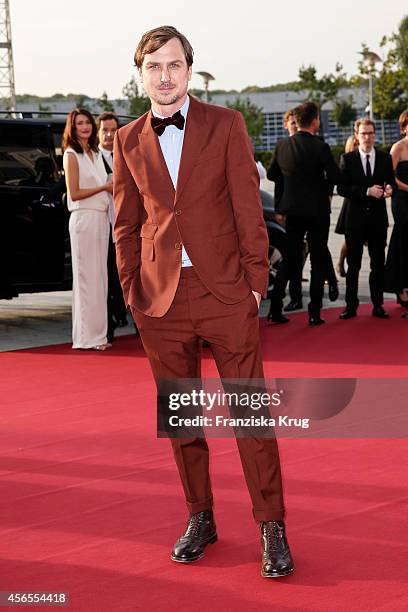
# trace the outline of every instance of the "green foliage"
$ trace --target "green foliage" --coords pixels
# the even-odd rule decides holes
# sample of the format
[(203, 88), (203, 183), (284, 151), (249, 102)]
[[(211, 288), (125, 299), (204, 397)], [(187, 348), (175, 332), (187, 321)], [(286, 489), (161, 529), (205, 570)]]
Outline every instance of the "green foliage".
[(329, 101), (335, 99), (340, 88), (347, 86), (348, 82), (346, 78), (346, 73), (343, 72), (343, 68), (341, 64), (337, 62), (334, 73), (325, 74), (319, 79), (315, 65), (303, 66), (299, 69), (299, 79), (294, 88), (295, 91), (307, 90), (307, 100), (311, 100), (317, 103), (321, 108)]
[(259, 143), (260, 136), (263, 130), (264, 123), (263, 110), (250, 102), (249, 98), (243, 100), (238, 98), (232, 103), (227, 102), (227, 106), (232, 109), (239, 111), (243, 115), (247, 128), (249, 136), (252, 138), (255, 144)]
[(39, 111), (44, 112), (49, 112), (51, 111), (51, 107), (49, 105), (41, 104), (40, 102), (39, 107)]
[(139, 95), (139, 89), (134, 76), (132, 76), (129, 82), (123, 87), (122, 92), (123, 95), (129, 102), (128, 110), (129, 114), (138, 117), (142, 115), (150, 109), (151, 104), (149, 98), (143, 95)]
[(193, 96), (201, 100), (202, 99), (203, 99), (205, 93), (204, 90), (195, 88), (191, 88), (190, 90), (189, 88), (189, 93)]
[(87, 96), (80, 94), (75, 101), (75, 104), (76, 108), (82, 108), (92, 112), (92, 110), (88, 102), (89, 98)]
[(340, 99), (335, 101), (334, 106), (332, 112), (332, 117), (338, 127), (343, 128), (347, 128), (351, 122), (355, 121), (356, 117), (356, 110), (353, 105), (353, 99), (350, 95), (348, 99)]
[(254, 85), (248, 86), (242, 89), (241, 93), (265, 93), (269, 92), (294, 90), (294, 88), (297, 82), (287, 82), (289, 83), (278, 84), (267, 86), (261, 87)]
[(115, 109), (113, 104), (109, 101), (108, 96), (106, 91), (104, 91), (101, 96), (97, 101), (100, 106), (104, 112), (115, 112)]
[(398, 33), (394, 36), (394, 40), (396, 45), (396, 52), (400, 66), (407, 74), (408, 72), (408, 14), (402, 20), (399, 26)]
[(256, 160), (261, 162), (267, 170), (270, 165), (271, 161), (272, 161), (273, 151), (263, 150), (260, 151), (256, 150), (255, 152), (255, 156)]

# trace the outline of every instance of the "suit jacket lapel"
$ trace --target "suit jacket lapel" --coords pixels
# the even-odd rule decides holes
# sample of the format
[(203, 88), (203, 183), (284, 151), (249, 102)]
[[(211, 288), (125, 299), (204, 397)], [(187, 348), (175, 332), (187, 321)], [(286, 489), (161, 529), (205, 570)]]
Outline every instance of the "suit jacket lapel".
[(380, 160), (380, 156), (378, 155), (378, 151), (375, 147), (375, 161), (374, 165), (373, 178), (380, 169), (381, 162)]
[(363, 165), (360, 153), (358, 147), (353, 153), (355, 156), (355, 162), (360, 171), (360, 173), (365, 180), (367, 180), (365, 169), (363, 166)]
[(167, 198), (171, 192), (174, 198), (174, 187), (164, 158), (161, 149), (158, 137), (151, 126), (151, 111), (147, 117), (143, 128), (138, 137), (139, 141), (140, 151), (145, 158), (150, 172), (153, 174), (155, 184), (159, 189), (165, 193)]
[(205, 141), (203, 137), (203, 132), (206, 128), (205, 115), (204, 111), (205, 105), (190, 96), (190, 103), (186, 121), (184, 139), (177, 184), (175, 202), (179, 199), (189, 179), (193, 169), (201, 153), (201, 150)]

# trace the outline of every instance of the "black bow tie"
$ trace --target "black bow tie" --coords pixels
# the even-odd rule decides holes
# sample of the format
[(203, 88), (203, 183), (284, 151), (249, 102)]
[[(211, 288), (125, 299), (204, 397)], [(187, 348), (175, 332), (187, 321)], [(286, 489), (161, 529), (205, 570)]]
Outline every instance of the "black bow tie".
[(153, 116), (151, 118), (151, 124), (154, 131), (160, 136), (162, 135), (165, 130), (167, 126), (172, 125), (176, 126), (178, 129), (182, 130), (184, 127), (185, 120), (179, 109), (175, 114), (170, 117), (165, 118), (161, 118)]

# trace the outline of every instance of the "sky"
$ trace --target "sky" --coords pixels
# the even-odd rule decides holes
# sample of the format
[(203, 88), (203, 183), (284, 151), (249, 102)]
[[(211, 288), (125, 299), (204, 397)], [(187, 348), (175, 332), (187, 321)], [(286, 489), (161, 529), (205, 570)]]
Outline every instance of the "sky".
[[(378, 43), (382, 37), (396, 31), (401, 20), (408, 12), (407, 0), (334, 0), (293, 0), (289, 2), (269, 0), (201, 0), (152, 0), (148, 2), (136, 0), (10, 0), (10, 6), (16, 89), (17, 94), (29, 93), (44, 96), (56, 93), (81, 93), (98, 98), (105, 90), (110, 98), (122, 97), (121, 90), (135, 72), (132, 56), (143, 32), (160, 25), (173, 25), (187, 36), (195, 51), (194, 71), (208, 71), (217, 79), (209, 86), (214, 89), (241, 89), (249, 85), (263, 86), (296, 80), (300, 66), (314, 64), (320, 74), (334, 71), (336, 62), (341, 62), (348, 75), (355, 74), (362, 42), (381, 55)], [(202, 88), (202, 78), (194, 73), (191, 83), (192, 87)]]

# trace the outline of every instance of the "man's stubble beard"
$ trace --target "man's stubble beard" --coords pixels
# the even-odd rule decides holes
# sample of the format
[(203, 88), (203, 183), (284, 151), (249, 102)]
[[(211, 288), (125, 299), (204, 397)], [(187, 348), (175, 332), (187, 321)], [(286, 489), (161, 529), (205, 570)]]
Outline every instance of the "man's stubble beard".
[(181, 96), (177, 94), (172, 95), (174, 96), (162, 98), (159, 93), (158, 95), (151, 96), (151, 99), (157, 104), (161, 106), (172, 105), (176, 103), (180, 98)]

